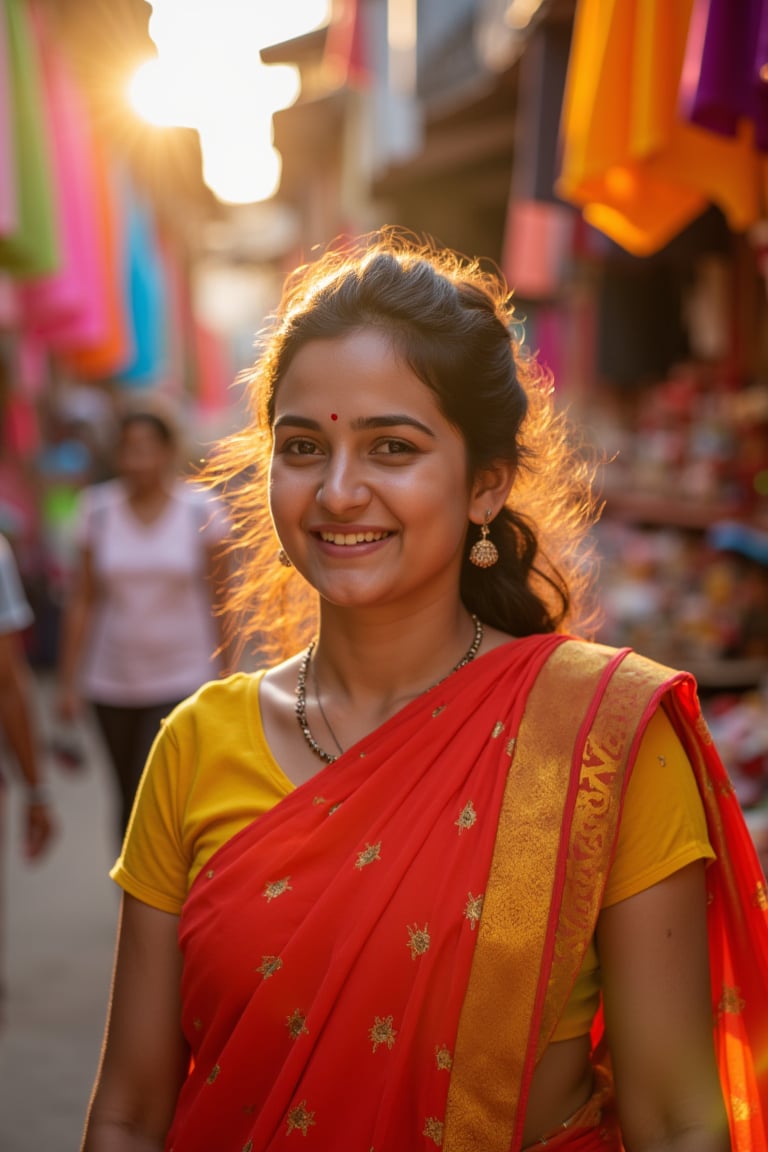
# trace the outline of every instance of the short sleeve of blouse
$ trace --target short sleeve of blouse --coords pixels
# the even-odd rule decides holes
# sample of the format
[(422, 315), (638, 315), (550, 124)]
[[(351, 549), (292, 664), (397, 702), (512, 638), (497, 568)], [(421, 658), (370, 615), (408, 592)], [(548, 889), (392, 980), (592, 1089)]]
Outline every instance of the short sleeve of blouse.
[(708, 837), (704, 808), (689, 759), (663, 708), (659, 707), (647, 726), (627, 788), (616, 852), (609, 876), (603, 902), (605, 907), (641, 892), (697, 859), (713, 859), (715, 854)]
[(99, 524), (99, 518), (107, 514), (102, 509), (106, 510), (113, 485), (109, 482), (83, 488), (78, 496), (75, 513), (73, 534), (76, 545), (81, 549), (93, 548), (95, 544), (94, 531)]
[(181, 797), (188, 789), (188, 773), (172, 724), (167, 719), (162, 724), (149, 756), (138, 791), (120, 857), (110, 871), (110, 875), (126, 892), (152, 907), (173, 914), (179, 914), (187, 892), (188, 861), (183, 845), (180, 825)]

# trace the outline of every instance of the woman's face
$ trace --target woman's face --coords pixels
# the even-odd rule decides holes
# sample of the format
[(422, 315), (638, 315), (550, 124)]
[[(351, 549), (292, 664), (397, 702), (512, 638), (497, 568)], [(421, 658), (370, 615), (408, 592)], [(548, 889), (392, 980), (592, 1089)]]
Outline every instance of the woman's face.
[(276, 530), (295, 567), (327, 601), (342, 606), (372, 606), (401, 602), (415, 605), (446, 594), (457, 597), (463, 545), (471, 511), (482, 519), (481, 498), (472, 496), (467, 471), (467, 454), (461, 433), (445, 419), (432, 392), (395, 353), (387, 336), (373, 328), (332, 339), (310, 341), (295, 356), (279, 385), (275, 400), (274, 443), (270, 469), (270, 506)]
[(144, 491), (161, 485), (168, 475), (172, 460), (172, 448), (151, 423), (139, 420), (127, 424), (122, 431), (117, 456), (117, 467), (120, 475), (131, 489)]

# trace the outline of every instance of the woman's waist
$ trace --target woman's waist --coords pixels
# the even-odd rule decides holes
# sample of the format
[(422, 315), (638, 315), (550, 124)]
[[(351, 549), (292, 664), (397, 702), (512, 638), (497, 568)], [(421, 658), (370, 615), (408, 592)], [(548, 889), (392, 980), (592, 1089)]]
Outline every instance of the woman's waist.
[[(605, 1068), (592, 1066), (589, 1056), (584, 1057), (584, 1045), (572, 1040), (550, 1045), (536, 1070), (529, 1095), (524, 1134), (525, 1152), (543, 1148), (571, 1152), (621, 1152), (622, 1144), (615, 1109), (612, 1078)], [(547, 1054), (554, 1049), (553, 1069), (545, 1065)], [(589, 1040), (584, 1036), (584, 1040), (588, 1052)], [(540, 1075), (544, 1064), (544, 1075)]]

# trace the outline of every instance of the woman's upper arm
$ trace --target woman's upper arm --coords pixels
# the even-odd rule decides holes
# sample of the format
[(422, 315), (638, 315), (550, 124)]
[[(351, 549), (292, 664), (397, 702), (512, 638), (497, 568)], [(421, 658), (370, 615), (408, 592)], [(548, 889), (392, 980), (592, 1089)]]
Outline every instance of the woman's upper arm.
[(178, 1093), (187, 1069), (189, 1056), (180, 1025), (181, 955), (177, 939), (178, 917), (152, 908), (125, 893), (122, 904), (109, 1016), (102, 1060), (91, 1109), (84, 1151), (102, 1148), (97, 1132), (117, 1127), (147, 1141), (155, 1141), (160, 1149), (172, 1119)]
[(691, 1146), (706, 1152), (730, 1148), (728, 1130), (714, 1052), (706, 919), (705, 864), (699, 860), (640, 893), (604, 909), (598, 922), (597, 941), (601, 968), (607, 1033), (614, 1066), (619, 1115), (628, 1152), (678, 1137), (685, 1148), (684, 1133), (696, 1140)]

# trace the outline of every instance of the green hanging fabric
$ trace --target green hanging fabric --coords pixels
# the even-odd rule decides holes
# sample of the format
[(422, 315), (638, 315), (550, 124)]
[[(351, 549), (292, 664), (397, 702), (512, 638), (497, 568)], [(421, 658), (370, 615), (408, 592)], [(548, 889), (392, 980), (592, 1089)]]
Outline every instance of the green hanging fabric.
[(17, 190), (18, 218), (16, 230), (0, 238), (0, 266), (19, 276), (41, 275), (54, 271), (60, 262), (53, 176), (50, 160), (48, 131), (40, 66), (29, 23), (31, 16), (24, 0), (0, 0), (0, 17), (6, 21), (10, 72), (11, 115), (13, 127)]

